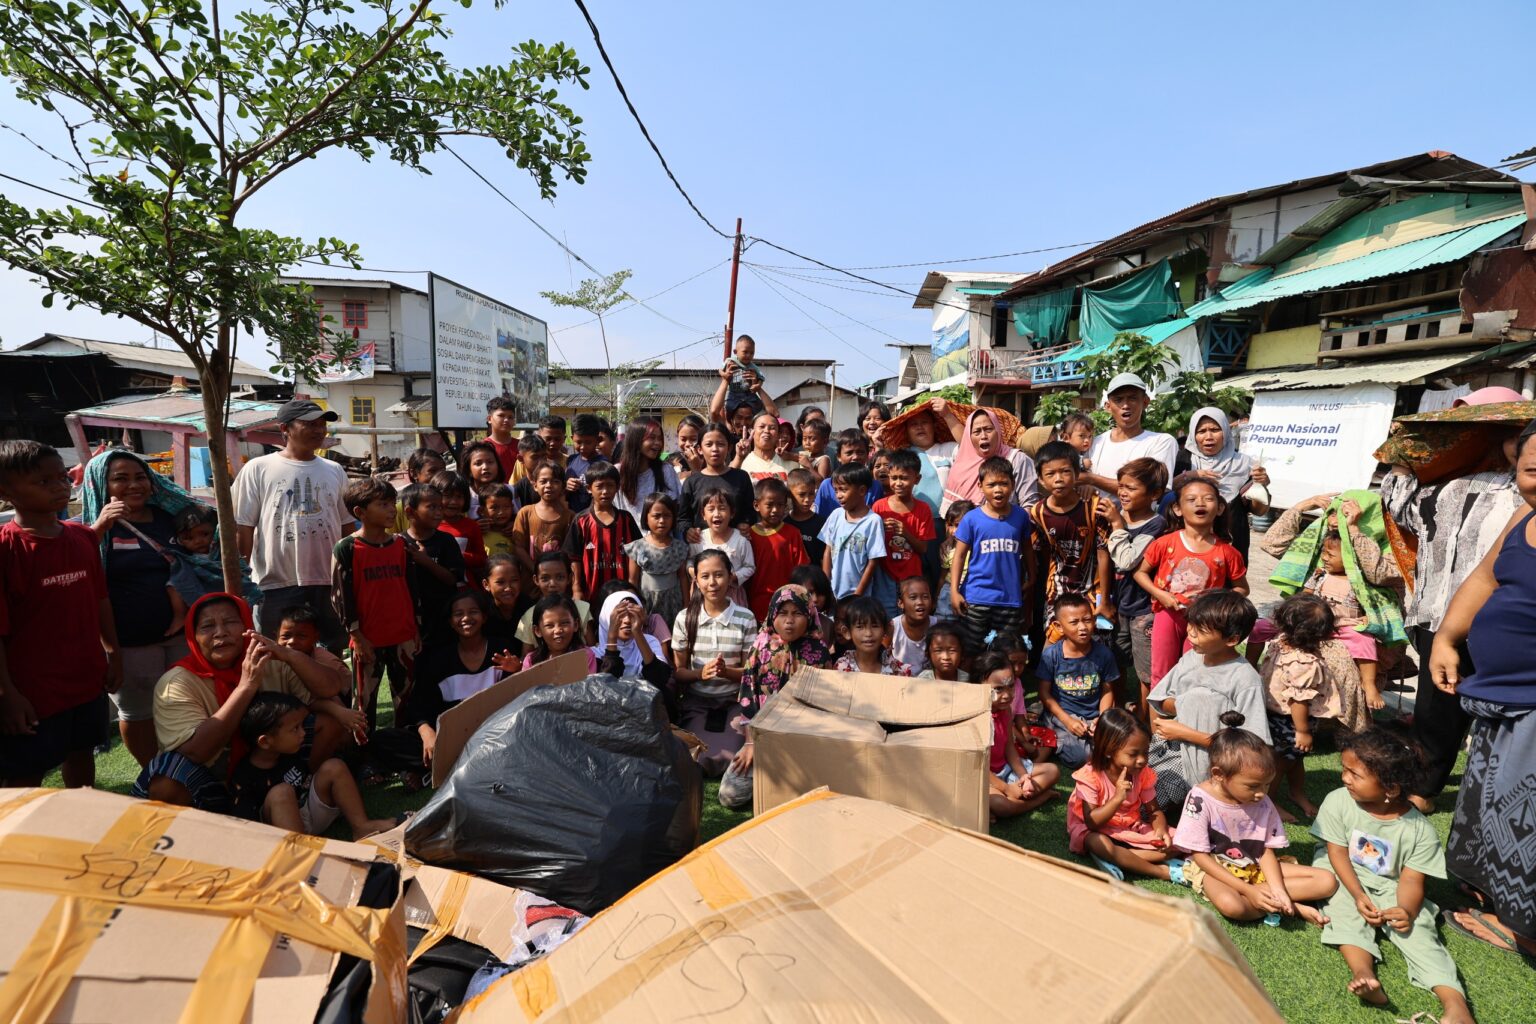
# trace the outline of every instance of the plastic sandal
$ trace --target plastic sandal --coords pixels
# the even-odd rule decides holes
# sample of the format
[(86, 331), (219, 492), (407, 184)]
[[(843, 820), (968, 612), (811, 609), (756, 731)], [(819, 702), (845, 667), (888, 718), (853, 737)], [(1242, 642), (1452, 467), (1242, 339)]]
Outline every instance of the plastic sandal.
[(1171, 883), (1188, 887), (1192, 884), (1184, 877), (1184, 870), (1187, 860), (1174, 858), (1166, 862), (1169, 872)]
[(1124, 872), (1119, 866), (1093, 855), (1090, 855), (1095, 864), (1104, 872), (1119, 881), (1124, 881)]
[(1281, 914), (1277, 912), (1269, 912), (1263, 919), (1263, 924), (1269, 927), (1279, 927), (1281, 923)]

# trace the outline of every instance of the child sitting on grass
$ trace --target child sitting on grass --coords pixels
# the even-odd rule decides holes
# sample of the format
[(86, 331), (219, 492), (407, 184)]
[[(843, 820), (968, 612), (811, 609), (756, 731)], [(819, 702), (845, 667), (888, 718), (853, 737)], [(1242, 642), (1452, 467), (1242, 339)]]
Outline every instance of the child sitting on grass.
[(1189, 856), (1182, 872), (1190, 887), (1230, 920), (1279, 922), (1280, 916), (1298, 916), (1321, 927), (1329, 920), (1322, 912), (1302, 901), (1325, 900), (1336, 891), (1339, 881), (1324, 869), (1279, 861), (1276, 851), (1289, 845), (1281, 818), (1267, 794), (1276, 774), (1274, 754), (1266, 742), (1241, 728), (1245, 716), (1231, 710), (1221, 716), (1222, 727), (1210, 738), (1210, 777), (1193, 788), (1185, 799), (1182, 816), (1172, 840), (1174, 848)]
[(1182, 884), (1184, 861), (1170, 856), (1169, 828), (1165, 814), (1156, 802), (1156, 772), (1148, 766), (1149, 732), (1129, 710), (1111, 707), (1099, 717), (1088, 762), (1071, 776), (1077, 786), (1068, 801), (1067, 827), (1071, 852), (1090, 856), (1103, 871), (1122, 881), (1126, 872)]
[(1072, 768), (1081, 767), (1089, 758), (1093, 734), (1098, 718), (1114, 704), (1114, 683), (1119, 677), (1118, 665), (1108, 647), (1095, 638), (1095, 609), (1092, 601), (1080, 593), (1065, 593), (1056, 598), (1053, 605), (1053, 622), (1062, 637), (1043, 652), (1036, 670), (1041, 701), (1047, 714), (1046, 723), (1056, 733), (1058, 754), (1062, 764)]
[(995, 652), (987, 652), (978, 656), (973, 667), (974, 679), (990, 689), (992, 700), (993, 738), (989, 763), (989, 809), (993, 819), (1016, 816), (1037, 808), (1055, 797), (1054, 787), (1061, 771), (1054, 763), (1039, 764), (1021, 757), (1016, 744), (1013, 714), (1016, 685), (1013, 668), (1006, 656)]
[(836, 661), (835, 670), (839, 672), (858, 672), (905, 677), (914, 675), (907, 665), (894, 658), (888, 646), (890, 623), (878, 601), (866, 595), (842, 603), (846, 613), (842, 629), (844, 638), (851, 648)]
[[(1314, 725), (1321, 719), (1340, 723), (1346, 731), (1357, 731), (1371, 724), (1354, 666), (1344, 645), (1334, 640), (1334, 613), (1323, 599), (1303, 592), (1284, 600), (1274, 614), (1275, 637), (1266, 647), (1259, 671), (1265, 687), (1266, 716), (1274, 750), (1284, 767), (1291, 802), (1309, 819), (1318, 811), (1305, 792), (1303, 758), (1314, 750)], [(1295, 820), (1282, 809), (1282, 819)]]
[(239, 732), (248, 747), (248, 755), (234, 768), (229, 782), (235, 814), (289, 831), (317, 836), (327, 832), (338, 816), (345, 816), (355, 841), (393, 828), (399, 821), (369, 818), (355, 779), (343, 761), (333, 757), (321, 762), (312, 774), (300, 753), (305, 741), (305, 719), (309, 710), (296, 696), (279, 692), (261, 692), (252, 697), (239, 723)]
[(1434, 826), (1408, 801), (1422, 768), (1422, 751), (1392, 732), (1375, 726), (1349, 737), (1342, 746), (1342, 787), (1325, 797), (1310, 831), (1319, 840), (1313, 866), (1333, 873), (1341, 884), (1326, 907), (1322, 944), (1338, 947), (1353, 975), (1347, 990), (1368, 1005), (1386, 1006), (1389, 999), (1375, 973), (1381, 953), (1378, 937), (1383, 933), (1406, 959), (1411, 983), (1431, 991), (1442, 1003), (1442, 1024), (1472, 1024), (1473, 1020), (1455, 965), (1436, 932), (1437, 906), (1425, 898), (1426, 878), (1446, 878), (1444, 851)]

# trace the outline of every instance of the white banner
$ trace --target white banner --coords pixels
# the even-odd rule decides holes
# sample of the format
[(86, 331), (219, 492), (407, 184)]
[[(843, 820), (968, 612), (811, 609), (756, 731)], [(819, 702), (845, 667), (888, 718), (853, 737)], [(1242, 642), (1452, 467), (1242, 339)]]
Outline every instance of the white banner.
[(318, 377), (319, 384), (344, 383), (373, 378), (375, 372), (376, 358), (376, 344), (370, 343), (357, 348), (351, 359), (339, 364), (333, 363), (321, 371)]
[(437, 427), (484, 429), (488, 399), (505, 394), (515, 402), (518, 422), (533, 423), (547, 414), (549, 381), (547, 323), (435, 274), (428, 277), (434, 376), (434, 422)]
[(1368, 487), (1377, 464), (1373, 454), (1388, 435), (1396, 400), (1395, 390), (1387, 385), (1372, 383), (1339, 388), (1257, 392), (1244, 438), (1243, 451), (1265, 467), (1270, 477), (1274, 506), (1283, 508), (1316, 494)]

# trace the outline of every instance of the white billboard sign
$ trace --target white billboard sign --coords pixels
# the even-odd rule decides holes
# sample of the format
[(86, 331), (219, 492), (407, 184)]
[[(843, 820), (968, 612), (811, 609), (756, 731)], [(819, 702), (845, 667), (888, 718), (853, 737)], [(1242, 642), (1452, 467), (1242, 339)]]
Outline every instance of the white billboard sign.
[(1388, 436), (1396, 399), (1395, 389), (1382, 384), (1371, 383), (1338, 388), (1257, 392), (1241, 449), (1263, 465), (1270, 477), (1273, 504), (1285, 508), (1315, 494), (1369, 487), (1377, 463), (1373, 453)]
[(547, 324), (512, 307), (437, 275), (428, 275), (433, 369), (434, 422), (437, 427), (479, 429), (485, 426), (487, 400), (504, 394), (514, 401), (518, 422), (535, 422), (547, 414), (549, 385)]

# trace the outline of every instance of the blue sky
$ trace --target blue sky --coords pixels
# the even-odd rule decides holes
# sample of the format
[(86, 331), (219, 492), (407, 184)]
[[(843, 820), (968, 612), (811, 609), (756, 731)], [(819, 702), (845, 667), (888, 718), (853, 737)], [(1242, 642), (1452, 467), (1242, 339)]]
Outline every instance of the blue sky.
[[(1208, 197), (1437, 148), (1489, 163), (1536, 143), (1536, 126), (1521, 118), (1498, 41), (1528, 38), (1536, 28), (1536, 4), (1494, 1), (1446, 21), (1444, 5), (1270, 5), (799, 3), (627, 3), (593, 0), (589, 5), (632, 98), (680, 179), (715, 223), (757, 234), (840, 266), (919, 262), (937, 267), (958, 258), (1094, 241)], [(699, 223), (670, 185), (623, 107), (573, 3), (513, 0), (504, 7), (441, 8), (455, 35), (444, 48), (460, 64), (495, 62), (517, 39), (566, 40), (592, 69), (591, 89), (564, 94), (584, 119), (592, 160), (586, 185), (564, 184), (552, 204), (489, 141), (463, 141), (459, 151), (598, 269), (632, 268), (631, 293), (646, 297), (709, 270), (650, 303), (686, 329), (636, 307), (612, 315), (608, 334), (617, 358), (636, 359), (691, 345), (665, 358), (696, 367), (719, 362), (718, 343), (694, 344), (724, 324), (730, 245)], [(587, 317), (550, 307), (537, 294), (590, 276), (447, 155), (433, 159), (431, 176), (333, 154), (294, 171), (247, 210), (245, 222), (310, 237), (335, 235), (360, 244), (369, 268), (434, 270), (565, 328)], [(926, 342), (929, 316), (902, 297), (802, 265), (803, 281), (761, 272), (828, 332), (743, 268), (736, 327), (757, 337), (759, 356), (837, 358), (841, 381), (860, 382), (892, 372), (891, 337)], [(42, 309), (39, 291), (20, 274), (0, 269), (0, 339), (10, 348), (49, 330), (114, 340), (148, 340), (145, 329), (84, 310)], [(57, 185), (56, 167), (7, 132), (0, 141), (0, 171)], [(556, 332), (551, 355), (577, 365), (602, 365), (596, 325)], [(0, 119), (29, 131), (50, 131), (50, 123), (5, 94)], [(975, 269), (1032, 272), (1061, 253), (964, 264)], [(913, 291), (925, 267), (864, 272)], [(759, 243), (744, 258), (781, 267), (798, 262)], [(37, 193), (0, 181), (10, 198), (35, 203)], [(425, 275), (403, 274), (399, 281), (424, 287)], [(266, 366), (255, 347), (240, 354)]]

